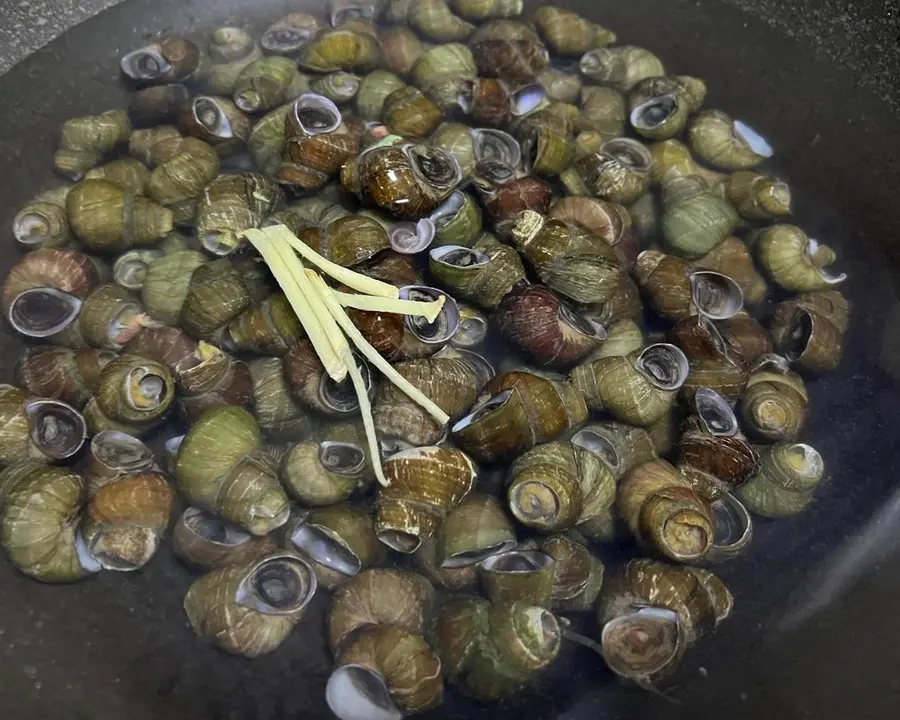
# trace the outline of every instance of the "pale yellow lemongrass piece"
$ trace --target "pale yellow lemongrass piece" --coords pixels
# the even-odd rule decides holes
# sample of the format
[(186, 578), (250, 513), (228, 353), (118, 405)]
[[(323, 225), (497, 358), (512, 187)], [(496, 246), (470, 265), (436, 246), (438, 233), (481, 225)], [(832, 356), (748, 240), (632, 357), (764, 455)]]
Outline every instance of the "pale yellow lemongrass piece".
[(362, 310), (424, 317), (429, 323), (433, 323), (439, 315), (444, 305), (446, 299), (444, 295), (440, 295), (437, 300), (427, 302), (377, 297), (333, 291), (335, 296), (343, 307), (349, 307)]
[(334, 293), (317, 274), (312, 281), (321, 294), (328, 310), (340, 326), (346, 335), (362, 354), (393, 384), (411, 399), (422, 407), (441, 425), (446, 425), (449, 421), (449, 416), (437, 405), (395, 370), (366, 340), (340, 305)]
[[(381, 465), (380, 450), (374, 424), (371, 405), (365, 383), (354, 356), (346, 339), (342, 334), (343, 344), (338, 351), (341, 358), (347, 367), (358, 401), (373, 467), (378, 483), (387, 488), (390, 484), (383, 473)], [(327, 293), (328, 289), (321, 276), (308, 268), (305, 273), (310, 284), (311, 293), (315, 295), (315, 305), (322, 308), (322, 312), (328, 314), (331, 321), (335, 322), (328, 310), (326, 304), (327, 297), (322, 293)]]
[(399, 290), (394, 286), (356, 272), (332, 262), (321, 255), (300, 240), (285, 225), (273, 225), (260, 230), (248, 230), (243, 234), (249, 238), (250, 233), (262, 233), (272, 239), (280, 239), (286, 242), (308, 262), (316, 266), (322, 271), (339, 282), (359, 292), (380, 297), (393, 298), (399, 298)]
[[(319, 316), (315, 314), (306, 296), (297, 280), (291, 273), (276, 245), (264, 234), (252, 231), (245, 234), (247, 239), (259, 253), (279, 284), (330, 377), (341, 382), (346, 376), (347, 368), (333, 348), (327, 336)], [(293, 252), (288, 252), (290, 256), (299, 263)], [(302, 268), (300, 274), (305, 276)]]
[[(319, 293), (310, 281), (309, 274), (316, 275), (314, 271), (307, 269), (293, 252), (291, 248), (287, 243), (280, 240), (276, 240), (271, 243), (280, 254), (292, 276), (296, 280), (308, 302), (311, 310), (320, 322), (327, 338), (336, 355), (347, 368), (344, 359), (344, 350), (350, 353), (350, 347), (348, 341), (339, 327), (328, 311)], [(337, 381), (346, 378), (346, 370), (340, 378), (333, 378)]]

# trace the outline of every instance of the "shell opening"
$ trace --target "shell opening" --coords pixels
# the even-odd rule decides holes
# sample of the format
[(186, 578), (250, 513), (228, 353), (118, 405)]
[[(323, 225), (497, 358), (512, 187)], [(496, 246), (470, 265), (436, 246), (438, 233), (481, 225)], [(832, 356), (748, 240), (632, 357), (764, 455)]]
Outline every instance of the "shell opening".
[(483, 569), (491, 572), (510, 573), (530, 573), (554, 565), (554, 560), (549, 554), (539, 551), (512, 551), (504, 553), (492, 555), (482, 562)]
[(410, 554), (416, 551), (421, 544), (421, 539), (412, 534), (397, 530), (384, 530), (377, 533), (378, 539), (383, 543), (392, 549), (405, 554)]
[(194, 535), (212, 544), (230, 547), (235, 547), (250, 541), (251, 535), (228, 523), (215, 515), (194, 507), (188, 507), (182, 515), (182, 522)]
[(117, 430), (105, 430), (96, 434), (91, 441), (90, 448), (92, 456), (106, 467), (114, 471), (125, 473), (131, 473), (148, 468), (154, 463), (154, 457), (152, 451), (140, 440), (132, 436)]
[(663, 671), (679, 658), (684, 642), (677, 613), (671, 610), (654, 607), (645, 607), (613, 619), (605, 624), (601, 633), (601, 646), (604, 659), (609, 667), (620, 676), (636, 680), (643, 680)]
[(785, 357), (770, 352), (759, 357), (751, 367), (751, 372), (755, 372), (760, 370), (764, 370), (776, 372), (784, 374), (790, 371), (790, 363)]
[(287, 54), (296, 52), (303, 48), (313, 36), (312, 28), (290, 27), (284, 26), (267, 30), (263, 35), (260, 41), (262, 48), (272, 53)]
[(813, 334), (813, 321), (810, 313), (802, 309), (798, 309), (792, 318), (785, 340), (783, 349), (786, 358), (792, 362), (797, 361), (805, 352)]
[(453, 433), (460, 432), (470, 425), (474, 424), (502, 407), (509, 401), (513, 394), (513, 390), (507, 390), (493, 396), (475, 409), (471, 413), (455, 423), (451, 429)]
[(238, 108), (243, 111), (250, 113), (255, 112), (262, 106), (262, 99), (258, 91), (249, 87), (235, 94), (234, 101)]
[(404, 321), (407, 327), (415, 336), (421, 342), (432, 345), (439, 345), (447, 342), (452, 338), (459, 328), (461, 319), (458, 304), (450, 295), (434, 288), (423, 286), (411, 286), (400, 287), (399, 295), (400, 299), (427, 302), (433, 302), (442, 296), (446, 299), (437, 318), (432, 323), (422, 316), (405, 316)]
[(116, 283), (130, 290), (140, 290), (143, 286), (147, 271), (151, 262), (161, 256), (163, 253), (144, 250), (127, 252), (119, 257), (113, 265), (113, 277)]
[(413, 445), (395, 436), (385, 435), (379, 435), (379, 447), (382, 458), (386, 459), (393, 455), (413, 448)]
[(336, 7), (332, 12), (329, 19), (332, 27), (338, 27), (346, 23), (351, 20), (374, 20), (376, 9), (376, 3), (358, 2), (349, 1), (341, 3), (342, 7)]
[[(200, 242), (203, 248), (212, 254), (218, 257), (223, 257), (229, 255), (237, 248), (238, 242), (238, 237), (234, 232), (228, 231), (211, 231), (203, 234), (200, 238)], [(280, 224), (277, 220), (268, 224), (271, 225)]]
[(651, 130), (657, 128), (664, 123), (678, 111), (678, 97), (676, 93), (669, 93), (664, 95), (652, 98), (639, 105), (631, 112), (630, 119), (632, 126), (639, 130)]
[(305, 133), (311, 136), (333, 132), (341, 125), (342, 119), (341, 113), (335, 104), (324, 96), (312, 93), (303, 93), (295, 102), (291, 110), (297, 122)]
[(579, 68), (584, 74), (589, 76), (593, 73), (597, 73), (606, 66), (606, 60), (609, 54), (608, 50), (602, 49), (589, 50), (583, 54), (579, 62)]
[(455, 569), (472, 566), (480, 563), (492, 557), (502, 553), (507, 553), (515, 549), (517, 543), (515, 540), (508, 540), (479, 549), (463, 551), (449, 556), (441, 563), (441, 568)]
[(407, 145), (402, 149), (411, 162), (411, 166), (415, 174), (427, 183), (439, 190), (451, 190), (462, 181), (462, 172), (458, 162), (454, 156), (443, 150), (422, 145)]
[[(122, 308), (118, 314), (111, 320), (107, 328), (107, 337), (110, 342), (120, 346), (124, 346), (140, 333), (144, 327), (154, 326), (154, 322), (146, 315), (140, 311), (138, 306), (129, 304)], [(161, 324), (155, 324), (158, 328)]]
[(429, 255), (432, 260), (448, 265), (456, 267), (471, 267), (484, 265), (490, 262), (490, 258), (486, 255), (477, 251), (463, 246), (448, 245), (436, 248), (430, 251)]
[(561, 510), (561, 502), (557, 493), (543, 482), (539, 480), (520, 482), (511, 490), (509, 500), (510, 510), (517, 520), (527, 525), (553, 525)]
[(168, 389), (164, 378), (148, 371), (144, 368), (136, 368), (127, 375), (125, 382), (125, 394), (128, 405), (134, 409), (151, 411), (161, 406), (167, 400)]
[(621, 457), (616, 447), (610, 440), (594, 430), (586, 429), (580, 431), (573, 436), (571, 440), (572, 444), (589, 451), (598, 456), (614, 473), (618, 473), (622, 464)]
[(811, 446), (803, 443), (795, 443), (786, 449), (785, 458), (787, 463), (793, 471), (805, 477), (814, 478), (821, 476), (824, 464), (820, 453)]
[(561, 302), (557, 311), (557, 315), (560, 320), (576, 331), (588, 337), (604, 340), (607, 338), (607, 332), (603, 325), (570, 308), (567, 303)]
[(352, 476), (361, 472), (365, 466), (366, 457), (364, 449), (357, 444), (335, 441), (324, 441), (319, 444), (319, 460), (322, 466), (331, 472), (342, 475)]
[(716, 392), (708, 388), (698, 388), (694, 397), (697, 413), (707, 432), (715, 436), (734, 436), (738, 430), (738, 421), (730, 405)]
[(743, 308), (743, 294), (739, 285), (729, 276), (710, 271), (696, 271), (690, 275), (693, 302), (700, 313), (714, 320), (725, 320), (731, 318)]
[(326, 702), (333, 713), (341, 720), (401, 720), (403, 715), (394, 704), (384, 678), (378, 673), (370, 668), (359, 665), (351, 664), (337, 668), (328, 679), (326, 687)]
[(536, 110), (547, 101), (547, 97), (546, 92), (543, 86), (537, 83), (533, 83), (524, 86), (515, 91), (510, 98), (510, 105), (512, 116), (522, 117)]
[(431, 245), (435, 235), (436, 229), (432, 219), (424, 218), (414, 222), (400, 222), (393, 225), (389, 232), (389, 241), (392, 249), (399, 253), (413, 255), (423, 251)]
[(729, 493), (725, 493), (711, 504), (714, 526), (713, 544), (706, 558), (713, 561), (720, 559), (727, 559), (736, 554), (748, 544), (752, 536), (752, 520), (748, 510), (739, 500)]
[(521, 148), (518, 141), (508, 133), (493, 129), (473, 129), (471, 133), (476, 164), (484, 162), (499, 163), (513, 170), (520, 165), (522, 157)]
[(490, 192), (493, 188), (501, 186), (516, 179), (516, 172), (513, 167), (505, 163), (489, 160), (476, 163), (475, 172), (473, 178), (476, 187), (486, 192)]
[(85, 542), (81, 529), (78, 529), (75, 535), (75, 545), (76, 555), (80, 565), (87, 573), (95, 573), (100, 571), (104, 568), (93, 555)]
[(433, 224), (436, 230), (442, 229), (450, 223), (464, 207), (466, 199), (464, 194), (459, 191), (454, 191), (428, 218)]
[(304, 523), (300, 525), (291, 537), (291, 542), (315, 561), (331, 569), (348, 576), (354, 576), (360, 572), (362, 564), (358, 556), (349, 549), (339, 538), (334, 536), (328, 529)]
[[(360, 406), (358, 397), (352, 382), (349, 376), (339, 382), (334, 380), (328, 374), (323, 372), (319, 384), (319, 400), (331, 411), (338, 414), (351, 414), (357, 412)], [(357, 366), (361, 373), (367, 394), (372, 397), (374, 390), (371, 369), (366, 362), (356, 357)]]
[(157, 531), (150, 527), (137, 527), (125, 528), (121, 527), (109, 529), (91, 537), (89, 550), (104, 570), (128, 572), (142, 568), (152, 557), (158, 548), (160, 537)]
[(834, 285), (842, 283), (847, 278), (847, 274), (843, 273), (836, 275), (830, 273), (824, 268), (836, 260), (836, 254), (828, 246), (821, 244), (813, 238), (809, 238), (806, 252), (810, 262), (816, 269), (821, 278), (829, 285)]
[(653, 162), (652, 156), (646, 146), (638, 141), (627, 138), (616, 138), (604, 143), (601, 149), (601, 153), (613, 159), (624, 166), (642, 172), (649, 172)]
[(667, 391), (676, 391), (682, 386), (689, 374), (689, 363), (683, 352), (676, 346), (666, 343), (658, 343), (647, 347), (640, 354), (635, 363), (636, 370), (640, 373), (656, 388)]
[(525, 610), (525, 618), (526, 626), (529, 636), (537, 640), (535, 648), (539, 657), (546, 657), (551, 656), (559, 645), (562, 632), (558, 621), (552, 613), (542, 608), (536, 607), (531, 607)]
[(774, 151), (770, 144), (763, 137), (747, 124), (737, 119), (733, 124), (733, 134), (738, 140), (748, 147), (755, 153), (765, 158), (770, 158), (774, 155)]
[(166, 440), (164, 444), (164, 455), (166, 460), (166, 464), (171, 472), (174, 468), (180, 447), (186, 435), (179, 435)]
[(13, 328), (25, 336), (35, 338), (43, 338), (51, 336), (65, 329), (75, 321), (79, 314), (83, 304), (81, 299), (67, 292), (50, 287), (39, 287), (26, 290), (15, 297), (8, 310), (8, 319)]
[(237, 603), (256, 610), (264, 614), (281, 615), (290, 615), (299, 613), (314, 595), (316, 588), (315, 576), (309, 566), (299, 558), (286, 556), (264, 559), (254, 567), (238, 588), (235, 599)]
[(87, 438), (87, 428), (83, 416), (69, 405), (60, 401), (46, 399), (30, 400), (25, 403), (24, 410), (29, 422), (29, 431), (32, 442), (46, 455), (55, 460), (63, 460), (73, 456), (82, 448)]
[(197, 123), (204, 127), (207, 132), (212, 136), (219, 139), (229, 139), (233, 137), (233, 130), (230, 122), (215, 99), (204, 96), (193, 99), (192, 110), (193, 117)]
[(13, 224), (13, 233), (17, 241), (21, 244), (28, 247), (38, 246), (51, 239), (51, 227), (48, 218), (42, 213), (33, 211), (18, 214), (15, 218)]
[(480, 314), (468, 313), (464, 313), (457, 331), (453, 336), (451, 341), (454, 346), (467, 348), (479, 346), (486, 339), (489, 329), (487, 319)]
[(161, 53), (152, 48), (143, 48), (127, 54), (121, 59), (121, 68), (124, 73), (135, 80), (154, 80), (172, 73), (173, 69), (171, 65)]

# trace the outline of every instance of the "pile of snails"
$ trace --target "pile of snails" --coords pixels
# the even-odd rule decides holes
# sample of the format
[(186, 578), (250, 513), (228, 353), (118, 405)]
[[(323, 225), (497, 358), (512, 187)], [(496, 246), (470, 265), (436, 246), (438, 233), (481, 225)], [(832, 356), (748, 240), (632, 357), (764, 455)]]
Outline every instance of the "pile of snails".
[[(198, 573), (183, 603), (191, 627), (208, 642), (250, 658), (274, 651), (291, 632), (304, 632), (304, 610), (315, 593), (333, 593), (326, 627), (336, 666), (323, 692), (338, 718), (396, 718), (436, 707), (447, 685), (482, 701), (500, 700), (535, 682), (569, 640), (592, 645), (615, 674), (652, 688), (674, 673), (686, 649), (730, 614), (733, 596), (709, 567), (740, 555), (752, 540), (752, 515), (779, 519), (805, 510), (825, 472), (821, 454), (800, 439), (809, 410), (806, 380), (837, 367), (850, 310), (828, 269), (836, 254), (790, 223), (790, 188), (759, 169), (774, 152), (747, 124), (703, 106), (707, 88), (699, 78), (669, 74), (652, 51), (616, 43), (615, 33), (565, 9), (547, 5), (525, 16), (521, 0), (332, 0), (327, 18), (292, 12), (256, 38), (238, 27), (220, 28), (202, 42), (168, 36), (122, 57), (121, 68), (132, 93), (129, 106), (66, 121), (54, 165), (69, 182), (36, 195), (14, 218), (13, 234), (24, 252), (2, 283), (2, 313), (13, 329), (32, 341), (18, 363), (15, 385), (0, 385), (0, 539), (13, 566), (41, 582), (69, 582), (100, 571), (135, 571), (151, 561), (168, 533), (175, 555)], [(362, 338), (451, 420), (443, 427), (395, 383), (359, 358), (381, 457), (372, 457), (353, 386), (330, 378), (295, 309), (243, 233), (278, 225), (332, 264), (398, 287), (401, 298), (446, 301), (434, 321), (357, 308), (347, 311)], [(603, 546), (626, 543), (648, 556), (604, 570)], [(593, 640), (569, 626), (578, 613), (595, 613)], [(161, 455), (144, 443), (165, 440)]]

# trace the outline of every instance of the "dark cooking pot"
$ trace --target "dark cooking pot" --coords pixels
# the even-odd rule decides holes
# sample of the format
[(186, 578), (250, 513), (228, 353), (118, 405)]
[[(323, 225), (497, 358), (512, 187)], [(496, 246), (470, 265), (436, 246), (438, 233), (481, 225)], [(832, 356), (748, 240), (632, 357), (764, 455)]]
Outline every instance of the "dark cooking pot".
[[(711, 91), (707, 105), (722, 108), (764, 132), (778, 151), (776, 168), (791, 181), (799, 225), (837, 248), (854, 309), (846, 356), (838, 371), (810, 385), (813, 411), (807, 435), (825, 456), (829, 477), (810, 511), (792, 520), (759, 523), (750, 553), (720, 570), (737, 599), (733, 617), (689, 654), (679, 683), (668, 699), (621, 684), (589, 649), (570, 645), (539, 687), (504, 708), (480, 706), (450, 692), (443, 707), (421, 718), (550, 718), (687, 717), (862, 718), (896, 717), (900, 702), (900, 552), (900, 494), (894, 493), (900, 462), (900, 307), (897, 302), (900, 225), (900, 133), (887, 106), (860, 88), (855, 75), (816, 56), (814, 50), (723, 2), (684, 0), (635, 0), (608, 4), (577, 0), (574, 8), (616, 30), (621, 40), (651, 48), (674, 70), (707, 78)], [(143, 572), (131, 576), (111, 572), (70, 587), (46, 587), (17, 574), (4, 559), (0, 565), (0, 716), (20, 720), (146, 720), (163, 717), (252, 720), (328, 717), (323, 690), (330, 663), (323, 625), (315, 621), (328, 603), (324, 593), (316, 597), (306, 620), (277, 652), (252, 662), (223, 654), (193, 637), (180, 606), (191, 576), (166, 552)], [(74, 29), (0, 78), (0, 233), (0, 272), (5, 273), (18, 255), (9, 228), (15, 210), (36, 191), (51, 184), (52, 155), (63, 120), (125, 103), (118, 75), (118, 56), (156, 34), (205, 31), (240, 19), (259, 27), (303, 3), (278, 0), (131, 0)], [(0, 379), (9, 380), (22, 342), (3, 327)]]

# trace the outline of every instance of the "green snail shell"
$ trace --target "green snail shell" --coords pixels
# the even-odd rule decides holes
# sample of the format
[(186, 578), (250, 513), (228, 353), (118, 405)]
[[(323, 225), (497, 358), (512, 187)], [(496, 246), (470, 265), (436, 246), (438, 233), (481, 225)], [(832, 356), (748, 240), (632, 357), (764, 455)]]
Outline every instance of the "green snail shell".
[(493, 555), (512, 550), (516, 544), (515, 533), (498, 500), (494, 496), (477, 493), (472, 493), (446, 517), (437, 535), (436, 564), (441, 569), (456, 569), (474, 565)]
[(180, 447), (175, 468), (175, 476), (180, 490), (191, 503), (216, 513), (227, 520), (255, 535), (263, 535), (285, 523), (289, 514), (289, 502), (278, 481), (277, 469), (272, 461), (262, 452), (262, 440), (259, 427), (251, 414), (242, 408), (231, 406), (220, 406), (208, 410), (191, 428)]
[(293, 399), (284, 378), (282, 363), (279, 357), (255, 359), (247, 364), (253, 383), (251, 405), (254, 416), (268, 439), (275, 442), (294, 440), (308, 435), (312, 424), (306, 410)]
[(761, 454), (761, 468), (758, 474), (735, 492), (738, 498), (752, 513), (766, 517), (775, 518), (787, 517), (801, 512), (806, 509), (813, 499), (812, 491), (821, 482), (824, 472), (824, 462), (819, 452), (807, 444), (790, 442), (780, 442), (764, 450)]
[(184, 302), (187, 296), (193, 272), (207, 261), (204, 255), (194, 250), (185, 250), (164, 255), (155, 260), (149, 265), (141, 290), (142, 301), (149, 314), (154, 318), (168, 325), (173, 326), (178, 324)]

